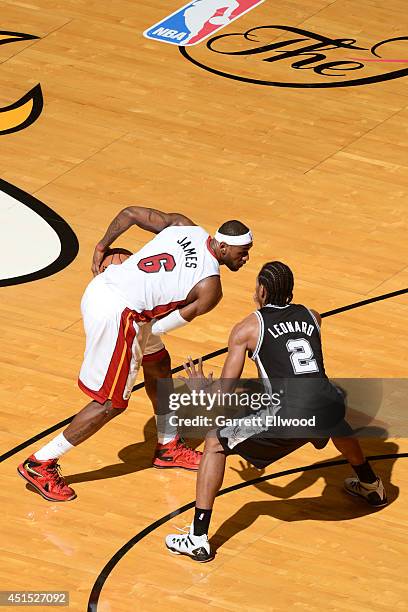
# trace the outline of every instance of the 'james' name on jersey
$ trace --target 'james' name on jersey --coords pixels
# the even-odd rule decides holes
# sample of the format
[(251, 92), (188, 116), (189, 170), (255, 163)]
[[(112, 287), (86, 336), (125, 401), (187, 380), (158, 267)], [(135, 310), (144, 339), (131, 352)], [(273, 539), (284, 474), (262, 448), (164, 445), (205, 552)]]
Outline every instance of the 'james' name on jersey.
[(197, 264), (198, 258), (196, 249), (193, 247), (189, 248), (191, 244), (192, 244), (187, 235), (182, 238), (176, 242), (181, 246), (184, 251), (185, 255), (185, 267), (197, 268)]

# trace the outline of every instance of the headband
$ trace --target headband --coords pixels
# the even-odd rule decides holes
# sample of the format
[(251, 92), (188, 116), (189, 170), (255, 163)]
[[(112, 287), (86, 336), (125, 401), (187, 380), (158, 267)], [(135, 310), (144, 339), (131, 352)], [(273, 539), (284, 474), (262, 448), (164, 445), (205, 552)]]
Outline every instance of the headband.
[(218, 231), (215, 233), (214, 237), (219, 243), (223, 242), (228, 245), (235, 246), (244, 246), (249, 244), (253, 242), (253, 237), (250, 229), (246, 234), (235, 236), (231, 236), (223, 234)]

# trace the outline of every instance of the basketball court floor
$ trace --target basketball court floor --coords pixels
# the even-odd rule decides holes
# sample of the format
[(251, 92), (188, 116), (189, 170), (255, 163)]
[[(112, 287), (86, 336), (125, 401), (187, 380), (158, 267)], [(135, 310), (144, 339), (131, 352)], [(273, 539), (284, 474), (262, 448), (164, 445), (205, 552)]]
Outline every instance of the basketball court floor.
[[(327, 373), (334, 378), (407, 378), (408, 252), (406, 214), (408, 199), (408, 23), (406, 0), (265, 0), (224, 27), (204, 25), (210, 36), (196, 44), (178, 48), (177, 31), (171, 21), (149, 40), (142, 33), (183, 7), (176, 0), (131, 2), (127, 0), (0, 0), (0, 200), (1, 238), (0, 279), (2, 486), (0, 590), (9, 591), (69, 591), (71, 609), (122, 612), (158, 610), (265, 610), (402, 611), (408, 608), (407, 564), (408, 432), (361, 441), (387, 488), (390, 505), (377, 511), (342, 492), (343, 479), (352, 473), (331, 444), (317, 452), (310, 444), (261, 472), (229, 458), (221, 497), (217, 498), (212, 526), (216, 560), (203, 565), (168, 554), (162, 542), (166, 534), (190, 522), (196, 474), (181, 470), (154, 470), (150, 466), (156, 435), (150, 402), (142, 388), (135, 389), (127, 412), (61, 460), (64, 475), (79, 495), (70, 503), (49, 503), (26, 487), (15, 466), (56, 434), (87, 401), (75, 383), (85, 347), (78, 303), (89, 278), (93, 249), (117, 211), (132, 203), (183, 213), (213, 233), (223, 221), (234, 217), (250, 225), (255, 237), (249, 263), (237, 274), (222, 270), (224, 298), (216, 310), (166, 338), (174, 369), (189, 355), (202, 357), (225, 347), (230, 328), (254, 308), (252, 298), (256, 275), (263, 262), (276, 258), (290, 265), (295, 275), (295, 300), (326, 314), (322, 328)], [(136, 252), (150, 235), (133, 228), (116, 245)], [(207, 365), (219, 375), (225, 354), (209, 358)], [(213, 15), (219, 18), (231, 3), (214, 3)], [(256, 375), (249, 362), (244, 375)]]

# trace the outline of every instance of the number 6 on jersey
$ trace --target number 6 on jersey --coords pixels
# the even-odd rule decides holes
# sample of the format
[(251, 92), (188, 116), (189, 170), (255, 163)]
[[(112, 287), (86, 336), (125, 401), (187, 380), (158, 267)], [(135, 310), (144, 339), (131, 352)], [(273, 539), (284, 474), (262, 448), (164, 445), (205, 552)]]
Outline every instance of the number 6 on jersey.
[(157, 273), (163, 268), (168, 272), (173, 270), (175, 268), (176, 264), (174, 257), (170, 254), (166, 253), (159, 254), (147, 257), (140, 260), (137, 265), (140, 270), (147, 273)]

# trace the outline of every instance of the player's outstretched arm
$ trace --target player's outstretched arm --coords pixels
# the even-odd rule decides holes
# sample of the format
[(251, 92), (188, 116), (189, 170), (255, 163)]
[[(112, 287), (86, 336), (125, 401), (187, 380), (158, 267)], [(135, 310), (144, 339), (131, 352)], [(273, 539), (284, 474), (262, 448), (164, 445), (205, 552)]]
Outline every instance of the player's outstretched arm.
[(167, 213), (154, 209), (136, 206), (131, 206), (122, 210), (111, 222), (104, 236), (98, 243), (95, 248), (92, 265), (92, 271), (94, 276), (98, 274), (100, 265), (107, 250), (110, 245), (131, 226), (136, 225), (141, 228), (156, 234), (167, 227), (172, 226), (195, 225), (192, 221), (183, 215), (178, 213)]
[(256, 344), (259, 331), (259, 326), (258, 321), (255, 315), (252, 313), (233, 328), (230, 334), (228, 342), (228, 351), (221, 375), (221, 379), (239, 379), (242, 373), (246, 357), (247, 350), (254, 350)]

